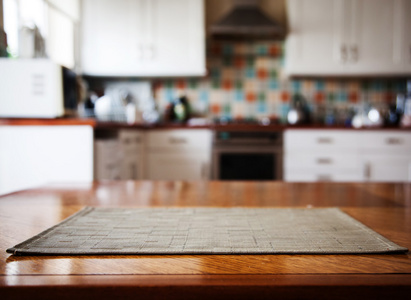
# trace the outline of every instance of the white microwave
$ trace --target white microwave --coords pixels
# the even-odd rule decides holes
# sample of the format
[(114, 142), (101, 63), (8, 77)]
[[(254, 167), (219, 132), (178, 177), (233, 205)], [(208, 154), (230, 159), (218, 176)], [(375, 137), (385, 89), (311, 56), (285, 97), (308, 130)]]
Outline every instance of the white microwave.
[(75, 113), (77, 106), (77, 85), (76, 76), (74, 72), (47, 59), (18, 59), (0, 58), (0, 117), (11, 118), (56, 118)]

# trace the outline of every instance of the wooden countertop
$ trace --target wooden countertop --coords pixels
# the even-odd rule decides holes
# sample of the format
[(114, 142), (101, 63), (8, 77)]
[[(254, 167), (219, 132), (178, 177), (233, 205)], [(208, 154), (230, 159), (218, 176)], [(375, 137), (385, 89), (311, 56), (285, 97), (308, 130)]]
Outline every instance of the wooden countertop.
[(411, 292), (411, 254), (367, 255), (151, 255), (129, 256), (37, 256), (15, 256), (5, 253), (6, 249), (50, 227), (86, 206), (115, 207), (188, 207), (197, 206), (230, 207), (234, 206), (251, 207), (337, 207), (397, 244), (411, 249), (411, 183), (307, 183), (261, 182), (195, 182), (107, 181), (87, 184), (55, 185), (14, 193), (0, 197), (0, 299), (21, 299), (26, 298), (53, 299), (93, 298), (106, 299), (184, 299), (215, 298), (256, 299), (260, 298), (297, 299), (392, 299), (409, 296)]

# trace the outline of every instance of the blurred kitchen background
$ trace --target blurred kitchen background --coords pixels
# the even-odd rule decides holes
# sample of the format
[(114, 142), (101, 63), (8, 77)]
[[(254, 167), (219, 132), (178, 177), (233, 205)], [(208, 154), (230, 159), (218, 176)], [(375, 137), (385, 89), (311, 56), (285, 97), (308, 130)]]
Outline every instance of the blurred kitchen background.
[(77, 0), (0, 0), (0, 171), (0, 194), (54, 181), (62, 182), (116, 179), (185, 180), (385, 181), (411, 181), (411, 0)]
[[(188, 100), (191, 115), (213, 121), (266, 120), (287, 124), (287, 114), (301, 95), (311, 115), (311, 122), (329, 125), (350, 125), (354, 115), (375, 107), (386, 122), (399, 123), (394, 114), (403, 112), (404, 103), (396, 99), (406, 92), (406, 81), (411, 72), (409, 0), (388, 1), (306, 1), (264, 0), (258, 1), (218, 0), (194, 1), (141, 1), (45, 0), (2, 0), (4, 8), (2, 24), (7, 36), (7, 47), (2, 46), (2, 55), (12, 57), (48, 57), (55, 62), (72, 69), (82, 76), (81, 86), (83, 90), (79, 113), (84, 116), (94, 116), (94, 101), (108, 93), (116, 104), (101, 104), (96, 115), (106, 121), (127, 121), (127, 104), (133, 104), (140, 113), (128, 119), (150, 123), (169, 121), (166, 108), (183, 96)], [(281, 29), (281, 33), (264, 35), (231, 33), (223, 35), (214, 34), (212, 28), (227, 16), (234, 7), (244, 5), (257, 5), (265, 15)]]

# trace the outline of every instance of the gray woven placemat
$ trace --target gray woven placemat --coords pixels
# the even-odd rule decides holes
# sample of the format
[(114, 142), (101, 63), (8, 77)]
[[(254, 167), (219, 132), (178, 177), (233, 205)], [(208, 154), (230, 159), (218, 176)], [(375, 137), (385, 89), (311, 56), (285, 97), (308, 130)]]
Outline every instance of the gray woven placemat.
[(305, 209), (287, 208), (133, 208), (95, 208), (87, 207), (59, 224), (6, 251), (18, 255), (34, 255), (39, 254), (62, 255), (121, 254), (280, 254), (309, 254), (378, 253), (404, 252), (408, 250), (395, 244), (336, 208)]

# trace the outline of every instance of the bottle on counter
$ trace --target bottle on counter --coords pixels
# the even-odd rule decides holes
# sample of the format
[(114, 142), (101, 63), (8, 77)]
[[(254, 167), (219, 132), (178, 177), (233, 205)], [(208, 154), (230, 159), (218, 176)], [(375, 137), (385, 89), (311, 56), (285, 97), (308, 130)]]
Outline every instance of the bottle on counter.
[(403, 127), (411, 127), (411, 80), (408, 80), (407, 83), (407, 91), (404, 98), (404, 103), (403, 116), (402, 114), (400, 125)]

